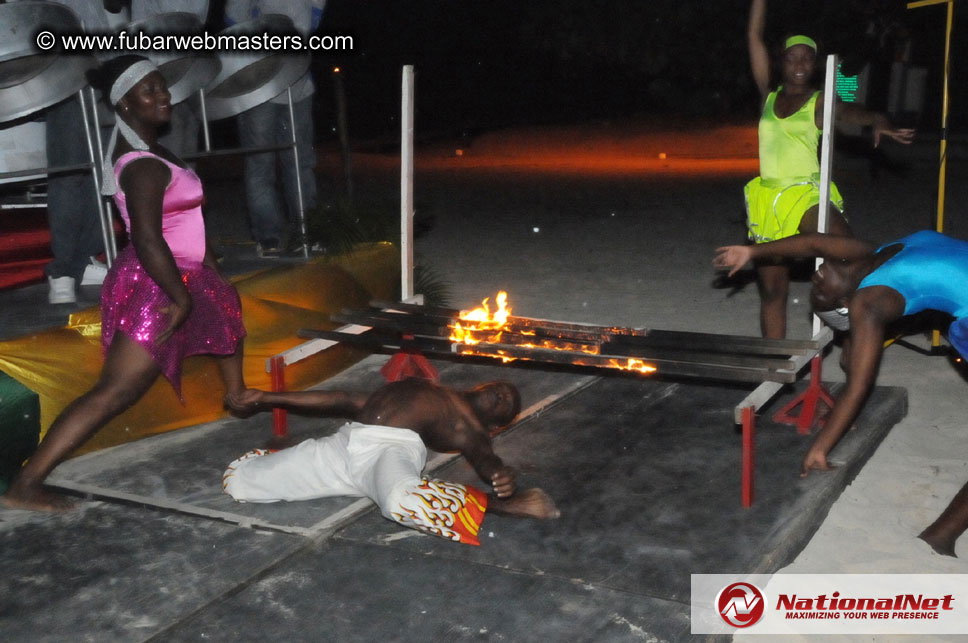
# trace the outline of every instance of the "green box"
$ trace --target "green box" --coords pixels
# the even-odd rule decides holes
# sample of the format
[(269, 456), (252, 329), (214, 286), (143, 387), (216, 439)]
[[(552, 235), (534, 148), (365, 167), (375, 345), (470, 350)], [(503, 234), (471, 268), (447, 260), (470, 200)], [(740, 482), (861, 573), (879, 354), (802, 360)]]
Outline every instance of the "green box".
[(40, 428), (40, 411), (39, 396), (5, 373), (0, 372), (0, 493), (5, 492), (14, 476), (19, 470), (22, 464), (35, 450), (39, 442)]

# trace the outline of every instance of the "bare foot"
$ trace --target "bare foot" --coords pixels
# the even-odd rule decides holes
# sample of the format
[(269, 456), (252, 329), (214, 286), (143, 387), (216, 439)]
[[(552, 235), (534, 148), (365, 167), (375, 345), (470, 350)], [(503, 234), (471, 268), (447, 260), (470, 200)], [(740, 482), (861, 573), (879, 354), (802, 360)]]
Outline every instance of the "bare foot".
[(517, 493), (508, 498), (500, 498), (490, 497), (488, 503), (488, 509), (500, 514), (539, 519), (555, 519), (560, 517), (560, 512), (552, 498), (539, 488), (531, 488)]
[(75, 507), (75, 502), (66, 496), (47, 491), (40, 487), (18, 488), (14, 485), (10, 487), (6, 493), (0, 497), (0, 505), (12, 509), (28, 510), (52, 513), (68, 511)]
[(932, 529), (933, 525), (920, 533), (918, 537), (931, 546), (933, 550), (939, 554), (953, 557), (957, 557), (955, 551), (955, 539), (947, 537), (943, 534), (935, 533)]

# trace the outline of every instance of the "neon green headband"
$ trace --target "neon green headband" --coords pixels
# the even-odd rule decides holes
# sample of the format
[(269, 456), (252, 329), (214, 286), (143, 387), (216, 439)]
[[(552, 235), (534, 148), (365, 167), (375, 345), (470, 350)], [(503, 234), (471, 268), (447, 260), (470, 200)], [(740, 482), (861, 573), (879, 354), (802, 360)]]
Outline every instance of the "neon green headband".
[(784, 51), (795, 45), (805, 45), (817, 52), (817, 43), (811, 38), (804, 35), (795, 35), (786, 39), (784, 46)]

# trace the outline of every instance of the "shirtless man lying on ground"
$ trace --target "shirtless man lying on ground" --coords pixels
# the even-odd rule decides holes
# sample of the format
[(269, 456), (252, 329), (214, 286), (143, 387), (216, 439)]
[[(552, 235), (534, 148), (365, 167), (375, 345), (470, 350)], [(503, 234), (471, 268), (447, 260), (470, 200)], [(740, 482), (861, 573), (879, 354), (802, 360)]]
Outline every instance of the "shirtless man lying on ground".
[[(520, 410), (520, 394), (512, 384), (495, 381), (467, 391), (457, 391), (416, 378), (386, 384), (371, 394), (339, 391), (268, 392), (250, 388), (233, 399), (233, 410), (250, 413), (279, 405), (296, 412), (345, 416), (353, 420), (332, 435), (273, 452), (260, 450), (248, 453), (230, 464), (222, 479), (225, 491), (237, 500), (251, 502), (295, 501), (332, 496), (366, 496), (373, 500), (386, 518), (428, 533), (469, 544), (479, 544), (476, 535), (487, 508), (495, 513), (540, 519), (556, 519), (560, 514), (553, 500), (538, 487), (517, 492), (515, 471), (495, 455), (489, 431), (510, 423)], [(458, 451), (466, 458), (480, 478), (492, 486), (491, 496), (473, 487), (422, 477), (428, 448), (439, 452)]]

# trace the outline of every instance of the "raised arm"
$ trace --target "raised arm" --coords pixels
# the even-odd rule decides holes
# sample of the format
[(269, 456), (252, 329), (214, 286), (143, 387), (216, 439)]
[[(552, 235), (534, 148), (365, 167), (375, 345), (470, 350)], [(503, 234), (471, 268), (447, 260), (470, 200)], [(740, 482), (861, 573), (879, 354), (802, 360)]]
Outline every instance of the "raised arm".
[(126, 197), (131, 227), (131, 241), (140, 262), (147, 273), (173, 302), (165, 311), (169, 319), (169, 325), (158, 337), (156, 341), (162, 344), (187, 319), (192, 307), (192, 301), (169, 247), (162, 234), (162, 217), (164, 193), (172, 174), (165, 164), (156, 159), (142, 158), (133, 161), (126, 166), (120, 175), (120, 185)]
[(226, 396), (226, 402), (233, 411), (244, 413), (250, 413), (269, 409), (276, 406), (280, 406), (298, 412), (309, 414), (323, 414), (351, 418), (355, 418), (367, 401), (369, 394), (360, 392), (315, 390), (303, 391), (272, 392), (255, 389), (247, 389), (236, 395)]
[(752, 0), (750, 8), (748, 27), (748, 45), (751, 68), (753, 79), (764, 101), (769, 92), (770, 70), (770, 60), (768, 50), (764, 40), (764, 35), (766, 16), (766, 0)]
[(847, 260), (858, 260), (870, 255), (876, 249), (870, 244), (853, 237), (818, 233), (803, 233), (772, 242), (752, 245), (736, 245), (717, 248), (712, 264), (718, 269), (727, 269), (731, 277), (751, 260), (764, 259), (786, 259), (816, 257)]

